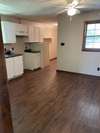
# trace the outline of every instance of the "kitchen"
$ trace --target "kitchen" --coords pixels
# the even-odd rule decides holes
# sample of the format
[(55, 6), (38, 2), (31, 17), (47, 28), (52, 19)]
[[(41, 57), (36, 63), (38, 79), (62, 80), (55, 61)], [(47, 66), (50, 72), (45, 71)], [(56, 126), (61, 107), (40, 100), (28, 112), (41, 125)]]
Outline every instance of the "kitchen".
[(43, 68), (48, 66), (50, 61), (51, 60), (56, 58), (57, 56), (56, 50), (57, 42), (57, 24), (55, 23), (43, 23), (26, 20), (22, 20), (17, 18), (10, 18), (2, 17), (1, 20), (3, 41), (5, 50), (5, 59), (6, 63), (7, 73), (8, 80), (10, 80), (20, 76), (24, 74), (24, 71), (25, 69), (30, 70), (38, 70), (39, 68)]

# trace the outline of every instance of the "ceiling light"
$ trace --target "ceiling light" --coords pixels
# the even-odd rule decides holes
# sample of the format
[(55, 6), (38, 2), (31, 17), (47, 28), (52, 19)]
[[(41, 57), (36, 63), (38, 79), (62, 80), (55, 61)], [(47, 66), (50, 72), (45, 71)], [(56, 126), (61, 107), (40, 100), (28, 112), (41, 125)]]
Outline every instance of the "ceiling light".
[(73, 0), (72, 4), (75, 6), (77, 6), (79, 3), (79, 1), (77, 0)]
[(80, 11), (78, 9), (74, 8), (69, 8), (67, 11), (68, 16), (73, 16), (80, 13)]

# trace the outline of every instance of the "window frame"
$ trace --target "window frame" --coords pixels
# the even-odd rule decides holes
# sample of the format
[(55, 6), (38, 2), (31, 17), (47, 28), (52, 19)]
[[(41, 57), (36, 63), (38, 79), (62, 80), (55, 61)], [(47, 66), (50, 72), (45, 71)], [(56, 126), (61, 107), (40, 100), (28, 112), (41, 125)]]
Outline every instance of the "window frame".
[(100, 23), (100, 20), (97, 20), (93, 21), (85, 21), (84, 24), (83, 39), (82, 51), (93, 52), (100, 52), (100, 48), (86, 48), (86, 39), (87, 35), (86, 37), (87, 29), (87, 25), (90, 24), (95, 24)]

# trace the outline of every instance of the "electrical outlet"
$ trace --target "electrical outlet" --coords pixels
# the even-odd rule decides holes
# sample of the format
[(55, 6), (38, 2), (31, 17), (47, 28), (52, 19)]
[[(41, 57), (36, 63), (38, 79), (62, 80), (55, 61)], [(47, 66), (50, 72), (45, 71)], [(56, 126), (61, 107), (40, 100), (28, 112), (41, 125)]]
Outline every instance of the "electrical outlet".
[(100, 67), (97, 67), (97, 71), (100, 71)]

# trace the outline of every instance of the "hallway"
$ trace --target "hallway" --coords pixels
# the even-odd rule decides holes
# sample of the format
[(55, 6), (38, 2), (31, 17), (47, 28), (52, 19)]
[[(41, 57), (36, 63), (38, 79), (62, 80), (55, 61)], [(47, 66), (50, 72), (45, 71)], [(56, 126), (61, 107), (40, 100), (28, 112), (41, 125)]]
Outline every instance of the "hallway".
[(12, 114), (14, 130), (14, 133), (100, 133), (100, 80), (99, 78), (82, 75), (62, 72), (56, 72), (56, 67), (55, 62), (52, 62), (50, 66), (44, 69), (39, 70), (34, 72), (28, 71), (21, 77), (15, 80), (10, 81), (9, 84), (10, 101), (11, 103)]

